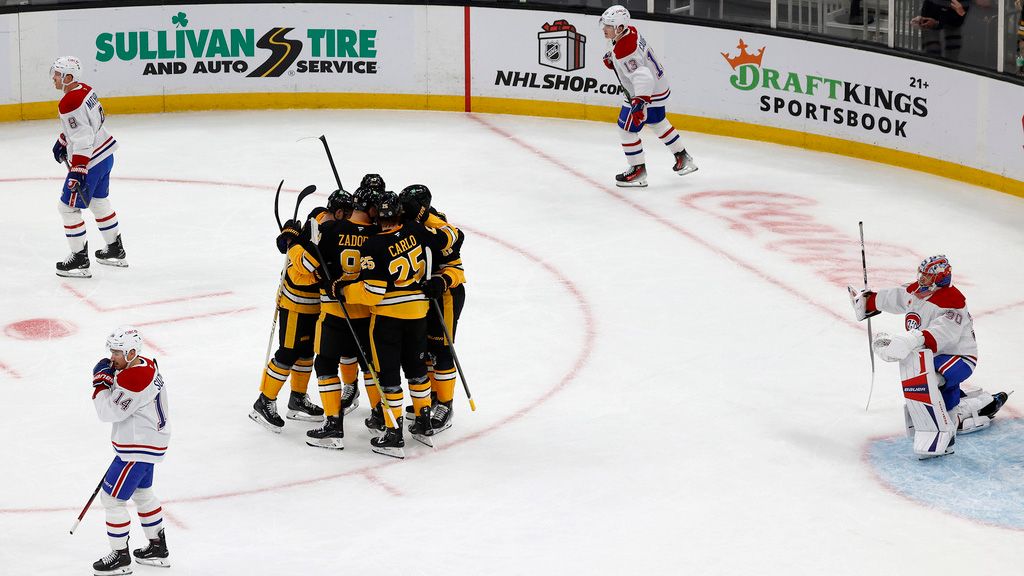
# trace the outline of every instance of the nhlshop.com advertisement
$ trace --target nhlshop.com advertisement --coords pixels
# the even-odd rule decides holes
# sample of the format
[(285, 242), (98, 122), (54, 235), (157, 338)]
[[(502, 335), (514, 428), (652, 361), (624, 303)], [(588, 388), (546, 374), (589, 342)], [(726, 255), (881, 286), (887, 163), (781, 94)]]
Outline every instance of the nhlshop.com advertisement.
[(622, 102), (621, 88), (613, 72), (603, 65), (602, 58), (608, 48), (597, 17), (530, 11), (496, 10), (473, 10), (472, 60), (474, 92), (484, 96), (569, 102), (613, 106)]

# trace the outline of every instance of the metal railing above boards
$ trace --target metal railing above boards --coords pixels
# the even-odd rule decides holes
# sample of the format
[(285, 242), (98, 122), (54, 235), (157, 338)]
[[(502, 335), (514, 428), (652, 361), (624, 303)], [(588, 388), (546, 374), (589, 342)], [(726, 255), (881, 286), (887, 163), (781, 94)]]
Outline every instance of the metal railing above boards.
[[(902, 51), (927, 55), (979, 69), (1024, 77), (1024, 16), (1020, 0), (627, 0), (620, 2), (609, 0), (528, 0), (531, 5), (543, 4), (597, 9), (620, 3), (638, 17), (646, 13), (751, 25), (883, 46)], [(526, 3), (527, 0), (497, 0), (494, 4)]]
[[(597, 13), (614, 4), (623, 4), (635, 16), (651, 15), (657, 18), (682, 21), (693, 20), (694, 24), (713, 22), (759, 29), (785, 31), (790, 35), (825, 37), (859, 46), (872, 45), (957, 63), (961, 67), (1024, 79), (1024, 15), (1021, 0), (467, 0), (470, 5), (560, 9)], [(0, 0), (0, 12), (68, 7), (163, 4), (167, 0)], [(381, 0), (381, 3), (436, 4), (461, 4), (460, 0)], [(184, 4), (203, 3), (233, 3), (229, 0), (184, 0)], [(253, 0), (258, 4), (275, 0)], [(314, 2), (330, 2), (338, 0), (310, 0)], [(362, 0), (358, 3), (370, 3), (374, 0)]]

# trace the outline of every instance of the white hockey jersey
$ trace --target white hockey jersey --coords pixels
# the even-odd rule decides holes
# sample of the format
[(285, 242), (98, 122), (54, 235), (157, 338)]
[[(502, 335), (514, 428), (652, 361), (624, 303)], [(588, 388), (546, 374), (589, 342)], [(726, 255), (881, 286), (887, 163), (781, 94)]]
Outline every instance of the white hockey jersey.
[(141, 363), (121, 371), (115, 375), (113, 385), (108, 389), (101, 386), (95, 389), (93, 401), (100, 420), (113, 423), (111, 440), (115, 453), (124, 461), (135, 461), (156, 463), (162, 460), (167, 449), (170, 436), (170, 426), (166, 391), (155, 361), (141, 356)]
[(664, 106), (670, 94), (670, 88), (665, 71), (660, 62), (635, 27), (629, 26), (627, 32), (614, 43), (612, 60), (613, 68), (621, 84), (628, 94), (627, 98), (646, 97), (651, 99), (650, 106)]
[(65, 94), (59, 104), (59, 116), (63, 130), (59, 138), (61, 142), (67, 146), (67, 155), (72, 166), (86, 166), (91, 167), (111, 155), (117, 147), (117, 142), (104, 128), (105, 114), (96, 94), (91, 87), (85, 84), (80, 84)]
[(903, 287), (878, 290), (873, 300), (874, 309), (892, 313), (901, 313), (905, 315), (905, 330), (921, 329), (925, 341), (925, 346), (937, 354), (965, 356), (976, 362), (978, 350), (973, 327), (973, 320), (966, 306), (966, 299), (958, 289), (952, 286), (940, 288), (921, 297), (917, 296), (918, 284), (914, 283)]

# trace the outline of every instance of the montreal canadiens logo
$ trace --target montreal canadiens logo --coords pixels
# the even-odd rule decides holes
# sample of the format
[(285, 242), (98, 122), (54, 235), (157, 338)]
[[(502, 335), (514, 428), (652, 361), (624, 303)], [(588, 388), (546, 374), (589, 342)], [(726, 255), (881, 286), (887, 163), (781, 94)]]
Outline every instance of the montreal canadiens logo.
[(921, 327), (922, 318), (916, 313), (911, 312), (905, 315), (905, 329), (908, 331), (918, 329)]

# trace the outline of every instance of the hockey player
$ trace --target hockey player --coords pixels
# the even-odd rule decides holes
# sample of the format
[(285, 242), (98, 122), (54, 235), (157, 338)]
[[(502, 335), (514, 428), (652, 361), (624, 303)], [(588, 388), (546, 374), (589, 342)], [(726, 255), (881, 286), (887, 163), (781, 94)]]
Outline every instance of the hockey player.
[[(343, 417), (358, 406), (358, 365), (363, 368), (364, 381), (372, 379), (360, 357), (359, 345), (367, 349), (369, 342), (370, 311), (366, 305), (340, 303), (330, 293), (330, 286), (321, 292), (321, 310), (316, 334), (314, 363), (322, 402), (327, 416), (324, 426), (307, 432), (307, 445), (333, 449), (343, 449)], [(328, 215), (318, 226), (317, 249), (324, 259), (325, 277), (345, 281), (355, 280), (360, 274), (359, 250), (367, 238), (380, 231), (371, 221), (370, 210), (377, 194), (366, 187), (360, 187), (350, 199), (351, 214), (348, 219), (344, 218), (344, 211), (329, 203)], [(367, 391), (371, 401), (379, 402), (379, 396), (374, 387), (368, 386)], [(358, 344), (352, 335), (353, 329), (359, 339)], [(339, 379), (339, 363), (342, 373)], [(347, 325), (350, 319), (352, 328)]]
[[(431, 382), (432, 398), (430, 428), (424, 430), (416, 429), (411, 432), (430, 436), (451, 428), (454, 390), (456, 382), (456, 368), (445, 330), (454, 338), (465, 301), (465, 279), (460, 252), (465, 236), (463, 232), (448, 222), (446, 217), (431, 206), (431, 192), (426, 186), (417, 184), (406, 187), (400, 194), (404, 218), (408, 221), (419, 223), (436, 230), (443, 237), (444, 245), (440, 253), (432, 258), (431, 278), (423, 283), (422, 290), (431, 300), (436, 301), (441, 311), (442, 318), (432, 308), (427, 314), (428, 375)], [(406, 408), (408, 414), (412, 414), (413, 406)]]
[(939, 386), (947, 412), (956, 420), (959, 433), (970, 433), (987, 427), (1009, 396), (1002, 391), (993, 395), (976, 388), (967, 393), (962, 386), (963, 382), (970, 377), (977, 363), (977, 347), (971, 315), (967, 309), (965, 296), (952, 284), (952, 269), (945, 255), (937, 255), (925, 259), (919, 266), (917, 283), (874, 291), (848, 288), (856, 319), (861, 320), (885, 312), (904, 315), (906, 333), (892, 336), (890, 341), (877, 347), (876, 352), (882, 359), (891, 362), (901, 361), (916, 350), (927, 347), (934, 355), (934, 368), (939, 377)]
[(429, 428), (430, 412), (430, 385), (423, 359), (426, 348), (426, 320), (428, 300), (420, 287), (427, 274), (427, 262), (431, 254), (438, 254), (443, 245), (440, 236), (434, 231), (417, 223), (401, 223), (401, 205), (396, 193), (386, 192), (378, 196), (377, 219), (382, 232), (365, 240), (358, 254), (362, 266), (358, 281), (336, 280), (331, 288), (335, 297), (347, 303), (369, 305), (372, 313), (369, 330), (373, 363), (376, 368), (385, 397), (386, 407), (390, 412), (384, 434), (370, 441), (373, 452), (404, 459), (401, 372), (405, 373), (420, 429)]
[(50, 69), (51, 78), (55, 88), (63, 93), (58, 108), (62, 131), (53, 147), (53, 156), (57, 163), (68, 163), (69, 170), (58, 206), (71, 252), (65, 260), (56, 264), (56, 274), (65, 277), (91, 277), (85, 226), (81, 213), (83, 207), (91, 210), (107, 246), (95, 252), (98, 263), (121, 267), (127, 267), (126, 255), (120, 235), (117, 216), (108, 200), (110, 175), (117, 143), (104, 127), (105, 115), (97, 95), (90, 86), (82, 83), (81, 61), (71, 56), (63, 56), (56, 59)]
[(692, 158), (687, 152), (676, 130), (666, 118), (665, 105), (670, 95), (669, 83), (663, 67), (636, 28), (630, 25), (630, 12), (619, 4), (607, 9), (600, 18), (604, 36), (609, 42), (609, 49), (603, 59), (605, 66), (614, 71), (625, 94), (626, 100), (621, 109), (618, 121), (620, 137), (629, 168), (626, 172), (616, 175), (616, 185), (622, 187), (643, 187), (647, 186), (645, 160), (640, 132), (645, 125), (650, 127), (675, 156), (673, 171), (682, 176), (698, 170)]
[(168, 446), (170, 431), (167, 395), (156, 361), (141, 356), (142, 339), (137, 329), (130, 327), (120, 327), (106, 339), (110, 357), (99, 360), (93, 371), (93, 401), (99, 420), (112, 423), (111, 441), (115, 455), (102, 483), (101, 501), (105, 509), (107, 532), (112, 552), (92, 564), (96, 575), (132, 574), (131, 557), (128, 552), (130, 516), (126, 506), (128, 499), (134, 500), (143, 529), (150, 544), (132, 552), (137, 563), (158, 566), (170, 566), (161, 505), (153, 490), (154, 465), (162, 461)]
[(277, 238), (277, 249), (289, 257), (278, 298), (279, 347), (267, 365), (260, 386), (260, 393), (249, 416), (253, 421), (278, 434), (285, 424), (277, 412), (276, 399), (286, 380), (290, 379), (287, 419), (318, 422), (323, 420), (324, 410), (310, 401), (307, 391), (314, 363), (314, 342), (320, 309), (319, 286), (315, 271), (318, 265), (316, 257), (304, 249), (298, 239), (304, 235), (308, 237), (309, 231), (302, 228), (297, 221), (289, 220)]

